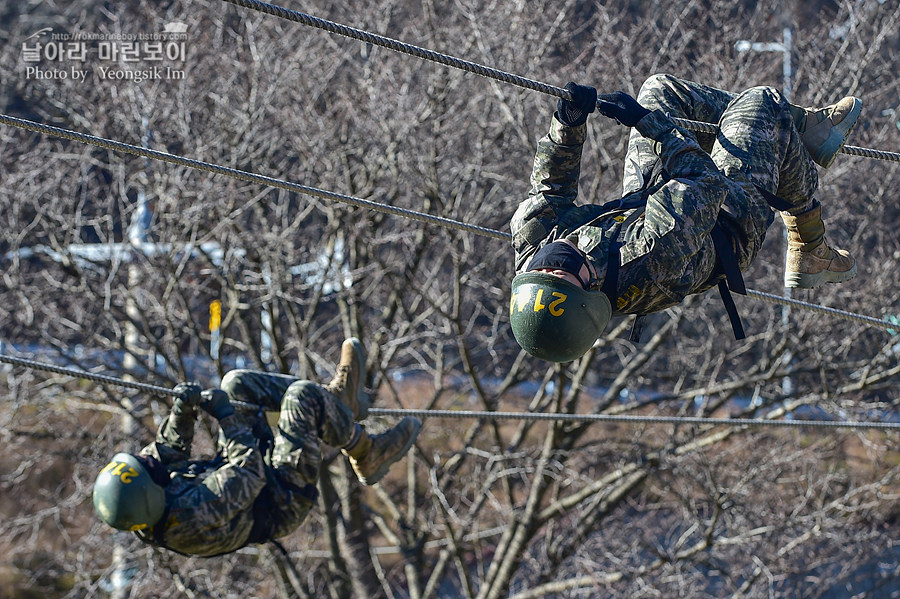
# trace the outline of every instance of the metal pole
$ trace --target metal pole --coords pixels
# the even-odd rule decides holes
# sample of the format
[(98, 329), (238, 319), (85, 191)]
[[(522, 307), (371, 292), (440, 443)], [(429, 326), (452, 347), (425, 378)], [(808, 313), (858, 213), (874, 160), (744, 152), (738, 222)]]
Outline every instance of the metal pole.
[[(782, 52), (782, 72), (783, 80), (781, 93), (789, 103), (792, 97), (793, 85), (792, 50), (792, 26), (784, 26), (783, 31), (783, 37), (782, 42), (774, 42), (766, 43), (741, 40), (735, 44), (735, 49), (739, 52), (753, 51), (760, 52)], [(785, 376), (782, 381), (782, 392), (787, 397), (793, 393), (793, 383), (790, 376)], [(782, 308), (782, 328), (786, 331), (790, 321), (791, 308), (786, 303)], [(785, 358), (786, 366), (792, 362), (792, 352), (788, 348)], [(785, 288), (785, 298), (792, 299), (792, 288)], [(788, 234), (785, 228), (784, 235), (785, 251), (788, 243)]]

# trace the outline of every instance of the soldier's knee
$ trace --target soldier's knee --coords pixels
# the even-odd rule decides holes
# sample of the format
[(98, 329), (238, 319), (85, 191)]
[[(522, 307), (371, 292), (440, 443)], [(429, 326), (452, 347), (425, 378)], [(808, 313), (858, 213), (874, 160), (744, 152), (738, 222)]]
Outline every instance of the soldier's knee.
[(658, 73), (650, 76), (643, 82), (642, 88), (655, 88), (669, 86), (675, 79), (672, 75), (663, 73)]
[(774, 87), (768, 86), (755, 86), (744, 91), (740, 97), (746, 98), (755, 103), (760, 104), (764, 102), (773, 102), (778, 104), (787, 102), (782, 93)]
[(643, 83), (639, 92), (639, 95), (643, 95), (651, 91), (672, 87), (676, 80), (672, 75), (661, 73), (660, 73), (649, 76)]
[(636, 99), (644, 106), (652, 109), (658, 107), (663, 103), (666, 95), (666, 90), (675, 89), (678, 80), (672, 75), (659, 73), (652, 75), (645, 80), (640, 89)]
[(251, 370), (237, 369), (228, 372), (224, 375), (219, 386), (225, 392), (233, 399), (243, 397), (245, 385), (243, 379)]
[(319, 385), (313, 382), (306, 380), (300, 380), (294, 382), (289, 385), (284, 395), (284, 401), (293, 400), (303, 400), (307, 401), (320, 399), (321, 395), (321, 389)]

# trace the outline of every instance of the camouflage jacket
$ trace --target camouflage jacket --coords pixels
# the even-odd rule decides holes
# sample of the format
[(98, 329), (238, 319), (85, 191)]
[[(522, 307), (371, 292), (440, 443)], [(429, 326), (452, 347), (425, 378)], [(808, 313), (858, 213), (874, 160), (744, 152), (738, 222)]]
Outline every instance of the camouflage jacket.
[(225, 444), (219, 456), (213, 460), (189, 461), (197, 409), (189, 408), (180, 413), (176, 407), (160, 427), (155, 441), (144, 448), (141, 453), (155, 457), (168, 467), (171, 481), (166, 488), (166, 514), (156, 526), (137, 533), (146, 543), (159, 544), (178, 552), (191, 555), (211, 556), (233, 551), (245, 545), (253, 525), (252, 506), (266, 483), (263, 456), (250, 429), (236, 417), (229, 417), (219, 421)]
[[(710, 157), (691, 136), (681, 132), (663, 112), (657, 110), (644, 117), (635, 127), (642, 136), (656, 141), (656, 149), (668, 178), (648, 182), (646, 207), (604, 215), (599, 204), (618, 198), (612, 195), (595, 204), (576, 205), (582, 150), (586, 135), (586, 126), (569, 127), (553, 118), (549, 134), (540, 140), (534, 160), (529, 197), (520, 204), (511, 221), (516, 271), (522, 272), (536, 251), (545, 244), (563, 237), (573, 240), (591, 258), (602, 280), (606, 273), (609, 246), (626, 220), (630, 222), (624, 231), (616, 299), (611, 299), (615, 313), (652, 313), (679, 303), (689, 294), (701, 292), (714, 285), (710, 280), (716, 263), (716, 255), (710, 233), (728, 193), (733, 186), (720, 172)], [(635, 220), (627, 218), (635, 210), (642, 210), (643, 214)]]

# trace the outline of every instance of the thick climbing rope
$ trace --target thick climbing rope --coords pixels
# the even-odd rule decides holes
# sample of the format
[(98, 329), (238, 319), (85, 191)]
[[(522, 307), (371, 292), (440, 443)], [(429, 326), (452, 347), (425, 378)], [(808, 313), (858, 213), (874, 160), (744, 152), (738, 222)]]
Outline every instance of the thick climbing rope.
[[(402, 42), (397, 40), (316, 17), (259, 0), (222, 0), (225, 2), (340, 35), (370, 44), (375, 45), (503, 82), (568, 100), (573, 99), (568, 90), (486, 66)], [(891, 161), (900, 162), (900, 153), (844, 145), (840, 152), (852, 155)], [(715, 134), (719, 128), (714, 124), (673, 117), (675, 123), (685, 129), (694, 131)]]
[[(809, 428), (846, 429), (851, 430), (900, 430), (900, 423), (890, 422), (827, 420), (779, 420), (767, 418), (749, 419), (665, 416), (551, 413), (449, 410), (391, 408), (369, 408), (369, 414), (383, 416), (414, 416), (429, 418), (542, 421), (585, 423), (655, 424), (752, 427)], [(27, 368), (45, 371), (120, 387), (134, 389), (160, 396), (182, 397), (173, 389), (55, 365), (0, 353), (0, 362)], [(264, 410), (263, 406), (242, 401), (232, 400), (234, 406), (248, 410)]]
[[(271, 177), (201, 161), (49, 125), (6, 115), (0, 113), (0, 123), (43, 134), (50, 135), (103, 148), (157, 160), (177, 165), (304, 194), (323, 199), (336, 201), (380, 212), (505, 241), (511, 240), (511, 234), (501, 231), (372, 201), (323, 190)], [(896, 323), (868, 316), (748, 289), (746, 294), (773, 303), (797, 307), (843, 319), (892, 331), (897, 329)]]

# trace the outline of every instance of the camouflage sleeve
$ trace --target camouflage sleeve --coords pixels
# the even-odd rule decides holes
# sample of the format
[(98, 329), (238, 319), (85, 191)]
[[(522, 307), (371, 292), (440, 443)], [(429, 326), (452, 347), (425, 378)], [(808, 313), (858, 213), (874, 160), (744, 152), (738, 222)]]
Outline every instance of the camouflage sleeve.
[(265, 466), (254, 437), (248, 425), (238, 417), (231, 416), (218, 421), (226, 442), (222, 453), (224, 461), (201, 478), (179, 477), (175, 484), (180, 485), (167, 496), (168, 515), (163, 530), (163, 541), (165, 545), (183, 553), (199, 555), (216, 555), (232, 551), (244, 545), (253, 525), (253, 504), (266, 483)]
[(142, 452), (151, 455), (163, 463), (170, 463), (189, 459), (194, 435), (194, 428), (198, 409), (192, 406), (186, 406), (177, 401), (168, 416), (159, 427), (155, 441), (146, 447)]
[(511, 223), (517, 270), (524, 266), (523, 262), (534, 250), (539, 242), (545, 238), (561, 214), (574, 206), (577, 195), (583, 146), (586, 138), (586, 126), (572, 127), (566, 126), (554, 117), (548, 134), (539, 141), (530, 178), (531, 188), (527, 199), (521, 203), (512, 218)]
[(708, 234), (715, 223), (730, 186), (710, 156), (700, 146), (692, 136), (686, 135), (675, 127), (671, 119), (658, 109), (640, 121), (637, 128), (642, 135), (657, 141), (657, 150), (669, 179), (667, 183), (648, 198), (643, 236), (648, 244), (658, 253), (667, 257), (666, 261), (677, 265), (679, 257), (695, 255), (708, 239)]
[(239, 512), (249, 508), (266, 483), (263, 458), (258, 448), (256, 440), (248, 426), (237, 417), (232, 416), (219, 421), (225, 440), (224, 454), (225, 463), (204, 480), (204, 485), (211, 495), (206, 499), (204, 507), (210, 515), (215, 515), (222, 522), (229, 522)]

